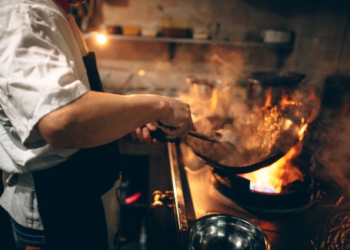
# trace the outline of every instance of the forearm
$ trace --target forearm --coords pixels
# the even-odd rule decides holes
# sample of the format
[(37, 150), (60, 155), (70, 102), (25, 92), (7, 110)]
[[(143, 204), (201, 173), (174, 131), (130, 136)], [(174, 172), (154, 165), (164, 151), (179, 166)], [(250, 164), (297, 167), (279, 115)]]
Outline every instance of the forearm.
[(61, 108), (45, 116), (38, 124), (39, 130), (47, 142), (59, 148), (82, 148), (93, 147), (105, 144), (118, 139), (129, 133), (138, 127), (150, 122), (160, 119), (162, 115), (167, 112), (166, 107), (159, 96), (147, 95), (123, 96), (118, 95), (94, 92), (90, 91), (72, 103)]

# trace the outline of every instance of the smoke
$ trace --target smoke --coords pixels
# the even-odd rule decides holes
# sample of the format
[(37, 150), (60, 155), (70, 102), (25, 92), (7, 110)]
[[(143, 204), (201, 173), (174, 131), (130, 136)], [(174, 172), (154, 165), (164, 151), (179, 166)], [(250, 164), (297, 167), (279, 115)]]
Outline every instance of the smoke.
[[(214, 137), (219, 134), (227, 142), (235, 146), (227, 148), (198, 140), (192, 138), (187, 141), (191, 148), (196, 150), (198, 154), (206, 156), (213, 160), (229, 166), (243, 166), (256, 163), (269, 157), (274, 156), (281, 151), (287, 153), (298, 141), (299, 137), (298, 133), (303, 125), (312, 121), (317, 113), (319, 105), (319, 99), (312, 90), (304, 86), (299, 90), (292, 93), (277, 95), (270, 99), (277, 99), (278, 105), (260, 107), (260, 101), (254, 102), (250, 102), (247, 96), (243, 98), (241, 96), (237, 96), (238, 86), (229, 82), (214, 82), (212, 86), (208, 81), (200, 82), (194, 80), (189, 92), (180, 96), (181, 99), (190, 104), (196, 128), (200, 132), (208, 135)], [(262, 90), (262, 99), (268, 99), (266, 95), (266, 91)], [(283, 91), (277, 91), (277, 93), (283, 93)], [(266, 103), (265, 100), (261, 103)]]
[(311, 170), (313, 175), (324, 181), (334, 184), (340, 188), (346, 196), (350, 197), (350, 116), (338, 119), (331, 117), (329, 112), (323, 111), (324, 112), (319, 120), (317, 125), (312, 132), (312, 137), (308, 143), (308, 147), (312, 149), (313, 153)]

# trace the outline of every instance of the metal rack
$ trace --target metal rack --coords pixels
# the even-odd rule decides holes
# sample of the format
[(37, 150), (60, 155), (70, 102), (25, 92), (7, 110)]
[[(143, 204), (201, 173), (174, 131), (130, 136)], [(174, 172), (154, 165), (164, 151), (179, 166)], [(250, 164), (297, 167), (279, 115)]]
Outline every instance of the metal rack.
[(152, 37), (134, 36), (118, 35), (114, 35), (108, 34), (107, 38), (112, 40), (123, 41), (147, 42), (161, 42), (165, 43), (188, 44), (192, 44), (223, 45), (241, 47), (259, 47), (285, 49), (289, 49), (293, 47), (289, 44), (269, 44), (261, 42), (249, 42), (227, 41), (220, 41), (205, 39), (178, 38), (158, 37)]

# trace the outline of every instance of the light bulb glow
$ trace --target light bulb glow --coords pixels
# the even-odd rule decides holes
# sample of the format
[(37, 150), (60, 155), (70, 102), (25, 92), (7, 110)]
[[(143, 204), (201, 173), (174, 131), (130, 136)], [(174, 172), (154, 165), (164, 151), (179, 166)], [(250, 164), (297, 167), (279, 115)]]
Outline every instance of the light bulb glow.
[(106, 43), (107, 41), (107, 37), (106, 36), (102, 34), (98, 34), (96, 37), (97, 42), (102, 45)]
[(139, 76), (144, 76), (146, 72), (144, 71), (146, 70), (140, 69), (138, 72)]

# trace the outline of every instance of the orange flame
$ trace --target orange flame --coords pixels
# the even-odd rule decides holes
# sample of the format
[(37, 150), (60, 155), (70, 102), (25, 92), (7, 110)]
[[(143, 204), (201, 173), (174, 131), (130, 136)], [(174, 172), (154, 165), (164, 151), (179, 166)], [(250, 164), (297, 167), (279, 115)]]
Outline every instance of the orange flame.
[(291, 100), (289, 100), (289, 96), (287, 95), (283, 95), (281, 100), (280, 103), (281, 107), (284, 108), (288, 106), (298, 106), (302, 105), (302, 103)]
[(299, 140), (302, 141), (304, 137), (305, 132), (308, 126), (308, 124), (306, 123), (302, 125), (298, 133)]
[[(288, 151), (283, 157), (271, 165), (267, 167), (254, 172), (240, 175), (250, 181), (250, 190), (268, 193), (280, 193), (283, 191), (283, 187), (290, 183), (294, 182), (298, 180), (303, 181), (303, 174), (298, 168), (293, 165), (292, 160), (300, 154), (302, 150), (302, 142), (309, 123), (315, 119), (317, 112), (317, 108), (320, 103), (320, 101), (313, 90), (302, 103), (300, 98), (298, 99), (284, 93), (279, 104), (282, 112), (290, 109), (301, 119), (301, 123), (298, 134), (299, 143)], [(268, 88), (264, 107), (263, 110), (271, 105), (272, 90)], [(270, 111), (268, 119), (275, 114)], [(304, 118), (299, 116), (304, 114)]]
[(272, 98), (272, 87), (268, 87), (267, 92), (267, 93), (264, 106), (266, 108), (270, 106), (271, 106)]
[(271, 165), (265, 168), (249, 173), (243, 175), (241, 176), (249, 180), (250, 180), (251, 190), (270, 193), (281, 193), (283, 186), (298, 180), (303, 180), (303, 175), (300, 170), (295, 167), (291, 162), (291, 161), (301, 153), (302, 149), (302, 140), (308, 125), (307, 123), (302, 125), (298, 133), (299, 138), (300, 142), (295, 146), (288, 151), (283, 157)]
[(211, 101), (210, 103), (211, 107), (210, 107), (212, 112), (214, 112), (216, 110), (218, 103), (218, 92), (217, 88), (215, 88), (212, 90)]
[(303, 175), (300, 170), (292, 165), (291, 160), (301, 153), (302, 147), (302, 142), (300, 142), (288, 151), (284, 157), (277, 161), (273, 164), (265, 168), (249, 173), (243, 175), (241, 176), (249, 180), (250, 180), (251, 190), (270, 193), (282, 193), (282, 187), (297, 180), (303, 180)]
[[(263, 106), (257, 114), (253, 112), (250, 115), (251, 119), (244, 120), (250, 130), (244, 130), (248, 136), (245, 141), (248, 149), (274, 145), (274, 140), (280, 132), (280, 121), (283, 114), (289, 112), (295, 114), (295, 118), (301, 122), (298, 133), (298, 137), (299, 141), (297, 145), (293, 147), (279, 160), (267, 167), (254, 172), (240, 175), (250, 181), (250, 188), (255, 191), (273, 193), (279, 193), (283, 192), (283, 188), (287, 185), (298, 180), (303, 181), (304, 177), (302, 172), (295, 166), (293, 165), (292, 160), (300, 154), (302, 150), (302, 142), (309, 123), (315, 118), (317, 109), (320, 102), (313, 91), (306, 93), (289, 95), (284, 91), (278, 105), (271, 107), (273, 94), (272, 87), (266, 88), (266, 98)], [(211, 94), (210, 103), (208, 100), (204, 103), (200, 96), (198, 84), (192, 84), (190, 95), (187, 100), (197, 108), (199, 114), (208, 115), (212, 113), (218, 113), (224, 105), (230, 105), (230, 99), (225, 99), (223, 94), (220, 90), (214, 88)], [(252, 129), (255, 125), (257, 124), (256, 130)], [(305, 94), (309, 95), (305, 98)]]
[(193, 91), (191, 94), (197, 98), (198, 98), (199, 94), (199, 88), (197, 84), (193, 84), (192, 92)]

